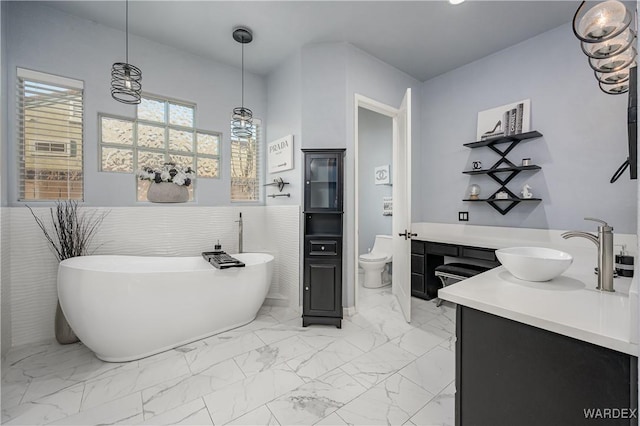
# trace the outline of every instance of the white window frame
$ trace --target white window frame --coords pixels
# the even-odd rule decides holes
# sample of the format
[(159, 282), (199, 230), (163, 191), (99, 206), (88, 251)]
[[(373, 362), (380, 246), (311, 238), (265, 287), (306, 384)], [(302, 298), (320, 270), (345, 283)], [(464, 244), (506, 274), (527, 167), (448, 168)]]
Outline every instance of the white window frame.
[[(84, 201), (85, 186), (84, 153), (84, 123), (83, 119), (84, 101), (84, 81), (47, 73), (17, 67), (16, 72), (17, 103), (16, 108), (17, 114), (16, 118), (18, 154), (18, 177), (17, 181), (18, 187), (18, 201), (39, 202), (49, 202), (64, 199)], [(26, 97), (22, 91), (27, 90), (24, 83), (26, 81), (42, 85), (68, 89), (78, 91), (80, 101), (70, 100), (68, 119), (58, 118), (56, 124), (68, 122), (70, 127), (65, 130), (71, 135), (63, 137), (63, 139), (69, 138), (67, 142), (63, 141), (47, 140), (47, 135), (41, 135), (41, 138), (27, 140), (24, 132), (26, 112), (23, 108)], [(31, 149), (32, 158), (71, 158), (75, 158), (74, 166), (79, 167), (79, 171), (66, 170), (67, 176), (67, 181), (66, 197), (46, 197), (28, 198), (25, 193), (27, 184), (27, 149)], [(71, 187), (72, 181), (68, 178), (71, 172), (80, 174), (79, 184), (81, 188), (77, 197), (71, 197)], [(63, 144), (65, 152), (40, 151), (36, 150), (37, 144)], [(76, 155), (72, 155), (71, 143), (76, 143)], [(60, 164), (52, 163), (51, 168), (61, 168)], [(64, 167), (57, 172), (65, 172)], [(78, 150), (81, 154), (79, 159), (77, 154)], [(34, 168), (33, 172), (37, 174), (38, 170)], [(30, 90), (35, 93), (33, 89), (34, 85)], [(37, 128), (33, 130), (44, 130)]]
[[(203, 158), (214, 159), (218, 161), (218, 173), (216, 177), (203, 177), (196, 174), (196, 179), (214, 179), (219, 180), (221, 176), (222, 148), (221, 144), (223, 136), (222, 132), (199, 129), (196, 125), (196, 118), (197, 104), (156, 95), (142, 94), (143, 98), (164, 102), (165, 104), (165, 123), (155, 121), (139, 119), (136, 108), (136, 118), (131, 118), (103, 113), (98, 113), (98, 137), (100, 148), (98, 158), (98, 171), (106, 173), (123, 173), (127, 174), (136, 173), (139, 168), (138, 161), (138, 150), (164, 154), (166, 162), (170, 155), (190, 156), (193, 157), (194, 170), (198, 171), (198, 157)], [(125, 121), (132, 123), (132, 145), (127, 145), (102, 142), (102, 117)], [(133, 157), (133, 172), (124, 172), (107, 170), (103, 170), (102, 147), (124, 149), (131, 149)], [(156, 127), (164, 127), (164, 148), (155, 148), (140, 146), (138, 144), (138, 124), (157, 126)], [(180, 151), (169, 149), (169, 129), (192, 132), (194, 135), (194, 148), (192, 152)], [(193, 127), (184, 126), (169, 124), (169, 103), (187, 106), (194, 109)], [(218, 155), (206, 154), (201, 154), (197, 152), (197, 133), (215, 136), (218, 138)]]

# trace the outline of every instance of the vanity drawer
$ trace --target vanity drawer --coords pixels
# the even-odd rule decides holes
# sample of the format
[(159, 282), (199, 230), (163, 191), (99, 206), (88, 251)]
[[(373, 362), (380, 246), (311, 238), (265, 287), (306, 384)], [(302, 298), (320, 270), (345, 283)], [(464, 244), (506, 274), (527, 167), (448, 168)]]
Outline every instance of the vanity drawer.
[(493, 262), (497, 261), (495, 254), (495, 250), (491, 249), (478, 248), (474, 247), (461, 247), (461, 251), (460, 256), (463, 257), (475, 259), (491, 261)]
[(425, 243), (422, 241), (411, 240), (411, 253), (414, 254), (421, 254), (421, 255), (425, 254)]
[(341, 239), (335, 239), (313, 238), (314, 237), (307, 239), (307, 254), (310, 256), (336, 256), (340, 255), (341, 251)]
[(459, 247), (454, 245), (426, 242), (426, 252), (429, 254), (445, 256), (450, 256), (455, 257), (459, 256)]

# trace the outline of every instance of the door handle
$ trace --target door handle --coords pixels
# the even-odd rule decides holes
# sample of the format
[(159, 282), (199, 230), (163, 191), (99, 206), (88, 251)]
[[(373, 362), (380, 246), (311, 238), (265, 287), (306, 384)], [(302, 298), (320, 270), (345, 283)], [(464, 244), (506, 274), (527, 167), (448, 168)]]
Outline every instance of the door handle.
[(405, 240), (410, 239), (413, 237), (417, 236), (417, 233), (409, 233), (411, 232), (405, 229), (404, 233), (399, 233), (399, 236), (404, 236), (405, 238)]

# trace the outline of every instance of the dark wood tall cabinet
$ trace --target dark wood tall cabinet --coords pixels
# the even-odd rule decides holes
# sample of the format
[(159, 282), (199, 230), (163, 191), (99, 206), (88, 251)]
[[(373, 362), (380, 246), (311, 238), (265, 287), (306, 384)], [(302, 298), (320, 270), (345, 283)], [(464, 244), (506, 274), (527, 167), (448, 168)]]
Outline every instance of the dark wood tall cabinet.
[(343, 315), (342, 298), (343, 217), (344, 149), (303, 149), (305, 162), (304, 184), (304, 266), (303, 289), (303, 327), (312, 324), (323, 324), (334, 325), (340, 328)]

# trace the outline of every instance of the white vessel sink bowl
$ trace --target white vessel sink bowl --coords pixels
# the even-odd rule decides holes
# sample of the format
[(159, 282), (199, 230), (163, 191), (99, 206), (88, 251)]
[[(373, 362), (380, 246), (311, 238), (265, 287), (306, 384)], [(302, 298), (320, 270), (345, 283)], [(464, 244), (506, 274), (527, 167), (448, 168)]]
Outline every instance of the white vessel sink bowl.
[(548, 281), (560, 275), (570, 266), (573, 261), (573, 257), (569, 254), (558, 250), (540, 247), (514, 247), (496, 250), (496, 255), (498, 259), (507, 270), (515, 277), (522, 280), (539, 282), (544, 281)]

